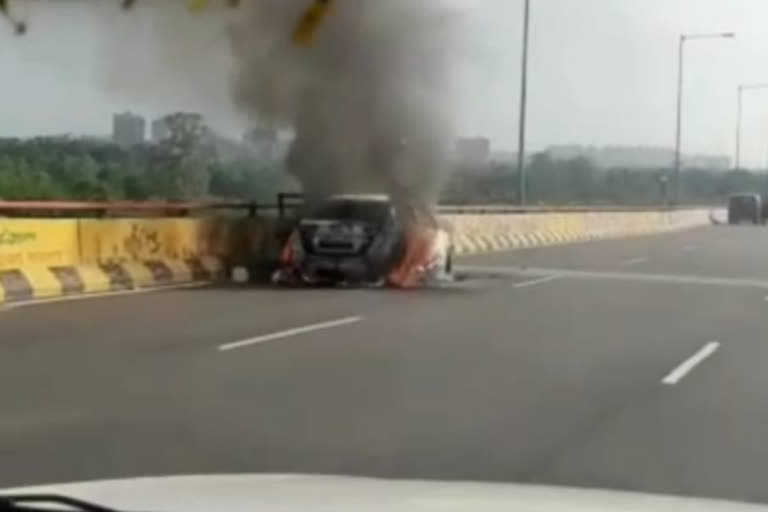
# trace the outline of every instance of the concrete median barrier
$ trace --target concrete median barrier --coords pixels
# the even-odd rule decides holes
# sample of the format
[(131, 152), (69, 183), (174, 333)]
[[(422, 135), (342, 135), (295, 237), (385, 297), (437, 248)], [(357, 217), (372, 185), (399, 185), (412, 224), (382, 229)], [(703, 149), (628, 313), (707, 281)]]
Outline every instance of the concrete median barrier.
[[(257, 279), (268, 276), (279, 252), (278, 222), (274, 219), (256, 218), (229, 219), (225, 218), (122, 218), (115, 219), (0, 219), (0, 303), (50, 298), (78, 294), (98, 293), (213, 280), (230, 275), (232, 268), (246, 267), (249, 275)], [(671, 231), (709, 224), (712, 211), (703, 209), (670, 211), (543, 212), (515, 214), (488, 213), (446, 214), (441, 217), (453, 230), (458, 255)]]
[(696, 209), (694, 210), (610, 212), (538, 213), (516, 215), (494, 214), (445, 215), (444, 219), (452, 226), (457, 253), (463, 255), (502, 250), (544, 246), (583, 241), (665, 232), (710, 224), (710, 210)]
[(267, 251), (272, 231), (269, 222), (256, 219), (137, 218), (133, 219), (22, 219), (0, 219), (0, 303), (50, 298), (78, 294), (101, 293), (217, 279), (225, 275), (229, 265), (247, 261)]

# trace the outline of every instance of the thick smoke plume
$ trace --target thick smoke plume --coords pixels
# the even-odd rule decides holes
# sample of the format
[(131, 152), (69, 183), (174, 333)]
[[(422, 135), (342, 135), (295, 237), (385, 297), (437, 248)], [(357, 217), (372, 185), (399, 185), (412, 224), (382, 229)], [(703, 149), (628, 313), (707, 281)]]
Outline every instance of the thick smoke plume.
[(239, 68), (235, 78), (234, 94), (238, 105), (256, 117), (293, 127), (296, 137), (287, 162), (289, 170), (301, 181), (307, 193), (320, 195), (341, 191), (383, 191), (421, 201), (431, 201), (437, 192), (453, 137), (452, 100), (452, 68), (458, 43), (455, 16), (445, 5), (436, 0), (337, 0), (327, 18), (318, 28), (313, 43), (308, 47), (296, 46), (290, 39), (291, 30), (307, 5), (307, 0), (262, 0), (248, 3), (232, 30), (233, 47)]
[[(215, 103), (214, 91), (226, 82), (237, 110), (254, 123), (292, 130), (296, 135), (287, 160), (288, 170), (298, 178), (307, 194), (317, 196), (340, 192), (387, 192), (403, 199), (425, 203), (435, 199), (453, 142), (453, 65), (460, 47), (459, 15), (442, 0), (335, 0), (330, 12), (317, 29), (311, 44), (303, 47), (292, 42), (292, 31), (312, 0), (241, 0), (239, 9), (217, 10), (201, 16), (183, 15), (176, 2), (140, 1), (131, 16), (144, 20), (141, 38), (150, 51), (133, 48), (127, 41), (136, 40), (137, 32), (127, 35), (136, 25), (110, 26), (109, 74), (112, 87), (140, 90), (145, 94), (199, 94), (201, 103)], [(131, 64), (141, 64), (145, 71), (139, 73)]]

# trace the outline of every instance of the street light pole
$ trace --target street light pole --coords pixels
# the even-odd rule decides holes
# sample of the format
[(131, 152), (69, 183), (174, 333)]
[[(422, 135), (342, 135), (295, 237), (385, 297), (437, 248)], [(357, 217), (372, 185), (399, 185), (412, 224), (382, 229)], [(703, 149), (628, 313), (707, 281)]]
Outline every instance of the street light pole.
[(742, 114), (743, 93), (744, 89), (744, 85), (739, 85), (738, 90), (737, 113), (736, 141), (735, 162), (735, 170), (740, 170), (741, 144), (741, 136)]
[(673, 206), (679, 205), (680, 195), (681, 153), (682, 121), (683, 92), (684, 56), (685, 43), (690, 40), (699, 39), (730, 39), (735, 37), (735, 33), (725, 32), (723, 33), (699, 34), (681, 34), (679, 39), (678, 54), (678, 69), (677, 92), (676, 119), (675, 150), (673, 184)]
[(745, 91), (750, 90), (764, 89), (768, 88), (768, 83), (759, 83), (755, 84), (743, 84), (739, 85), (738, 90), (737, 113), (736, 140), (735, 163), (735, 169), (738, 170), (741, 168), (741, 140), (743, 111), (743, 95)]
[(526, 186), (525, 154), (526, 138), (527, 91), (528, 46), (529, 38), (530, 8), (530, 0), (524, 0), (523, 27), (522, 55), (521, 64), (521, 81), (520, 98), (519, 119), (517, 163), (518, 171), (518, 199), (521, 206), (525, 205), (527, 201)]
[(682, 119), (683, 80), (684, 62), (684, 46), (686, 39), (686, 35), (682, 34), (679, 39), (678, 58), (677, 102), (676, 119), (675, 149), (672, 200), (673, 206), (677, 206), (679, 202), (680, 174), (681, 166), (681, 141)]

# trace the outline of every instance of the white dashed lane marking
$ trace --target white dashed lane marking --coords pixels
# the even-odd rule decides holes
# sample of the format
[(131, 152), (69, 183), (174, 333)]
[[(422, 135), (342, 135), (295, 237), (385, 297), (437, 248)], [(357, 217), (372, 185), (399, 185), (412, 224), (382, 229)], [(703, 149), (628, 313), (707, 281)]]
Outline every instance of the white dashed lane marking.
[(361, 322), (363, 318), (359, 316), (352, 316), (303, 326), (275, 332), (225, 344), (219, 345), (218, 351), (229, 351), (255, 345), (286, 338), (293, 337), (317, 331), (329, 329), (353, 324)]
[(553, 281), (560, 278), (560, 275), (551, 275), (535, 279), (521, 282), (514, 284), (514, 288), (523, 288), (530, 287), (549, 282)]
[(706, 344), (690, 357), (681, 363), (666, 376), (662, 380), (662, 384), (672, 386), (677, 384), (687, 375), (703, 362), (714, 355), (720, 347), (720, 342), (713, 341)]

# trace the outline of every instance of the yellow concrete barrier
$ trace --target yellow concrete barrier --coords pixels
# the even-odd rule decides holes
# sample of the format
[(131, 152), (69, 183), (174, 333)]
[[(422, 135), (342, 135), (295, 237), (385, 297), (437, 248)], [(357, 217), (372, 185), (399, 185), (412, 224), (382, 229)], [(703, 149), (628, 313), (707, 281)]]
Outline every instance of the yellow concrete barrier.
[(684, 229), (709, 224), (709, 210), (681, 210), (665, 212), (642, 211), (630, 212), (587, 212), (565, 213), (539, 213), (508, 215), (503, 214), (447, 215), (443, 218), (453, 227), (457, 254), (472, 254), (497, 250), (506, 250), (608, 238), (630, 236)]
[(73, 265), (79, 263), (78, 230), (78, 220), (38, 220), (16, 219), (0, 219), (0, 270), (14, 269), (31, 266), (54, 266)]
[(38, 299), (73, 294), (104, 292), (207, 280), (221, 276), (226, 267), (224, 262), (232, 260), (245, 263), (271, 251), (272, 230), (270, 224), (258, 219), (131, 218), (127, 219), (0, 220), (0, 302)]
[(204, 255), (226, 255), (230, 242), (230, 234), (233, 222), (210, 219), (89, 219), (79, 221), (81, 257), (83, 263), (98, 264), (161, 260), (186, 260), (198, 258)]
[[(229, 265), (249, 265), (275, 257), (279, 251), (274, 222), (262, 219), (137, 218), (133, 219), (86, 219), (76, 220), (0, 219), (0, 302), (27, 300), (74, 294), (105, 292), (213, 279), (222, 275)], [(601, 212), (445, 215), (441, 219), (452, 227), (458, 255), (539, 246), (683, 229), (709, 223), (709, 210), (688, 210), (665, 212)]]

